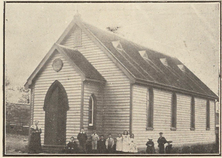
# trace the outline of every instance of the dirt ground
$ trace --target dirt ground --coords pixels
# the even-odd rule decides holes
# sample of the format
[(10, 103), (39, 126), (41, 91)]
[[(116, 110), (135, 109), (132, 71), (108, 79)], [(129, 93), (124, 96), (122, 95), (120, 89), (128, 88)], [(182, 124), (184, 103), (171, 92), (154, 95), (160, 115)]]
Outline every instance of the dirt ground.
[(5, 144), (6, 143), (5, 149), (5, 153), (6, 155), (8, 154), (12, 155), (10, 154), (23, 154), (27, 153), (28, 137), (27, 135), (23, 135), (11, 134), (6, 134)]

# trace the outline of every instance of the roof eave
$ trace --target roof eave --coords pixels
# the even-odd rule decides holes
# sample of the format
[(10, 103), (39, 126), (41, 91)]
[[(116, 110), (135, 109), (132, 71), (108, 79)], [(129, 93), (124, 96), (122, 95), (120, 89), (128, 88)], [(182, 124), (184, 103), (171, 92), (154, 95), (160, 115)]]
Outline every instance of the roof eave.
[(85, 80), (82, 81), (84, 81), (97, 82), (98, 83), (105, 84), (106, 82), (106, 80), (100, 80), (89, 78), (86, 77)]
[(54, 44), (42, 60), (36, 68), (32, 73), (28, 79), (27, 80), (25, 84), (24, 85), (25, 89), (31, 88), (30, 87), (32, 84), (33, 79), (34, 79), (44, 65), (45, 63), (49, 58), (52, 54), (56, 48), (56, 45)]
[(51, 56), (55, 50), (58, 50), (71, 64), (79, 73), (83, 81), (84, 79), (85, 81), (85, 77), (86, 78), (84, 73), (73, 63), (62, 49), (60, 49), (59, 45), (55, 43), (51, 48), (49, 51), (37, 67), (30, 76), (27, 80), (27, 81), (24, 86), (26, 90), (27, 89), (31, 87), (30, 86), (33, 84), (33, 80), (41, 70), (45, 64)]
[(183, 94), (190, 95), (192, 95), (205, 98), (215, 100), (219, 100), (219, 98), (215, 93), (214, 95), (216, 96), (208, 95), (196, 92), (183, 89), (172, 86), (167, 85), (155, 82), (145, 80), (136, 78), (135, 84), (140, 84), (150, 86), (157, 88), (162, 89), (173, 91), (179, 92)]

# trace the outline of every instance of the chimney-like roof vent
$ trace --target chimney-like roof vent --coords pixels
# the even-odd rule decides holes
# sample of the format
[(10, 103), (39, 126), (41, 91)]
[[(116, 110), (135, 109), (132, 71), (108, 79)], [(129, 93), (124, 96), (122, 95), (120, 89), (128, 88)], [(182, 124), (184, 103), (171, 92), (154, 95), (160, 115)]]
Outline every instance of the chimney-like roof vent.
[(185, 72), (185, 68), (184, 65), (180, 64), (178, 65), (177, 65), (180, 70), (184, 72)]
[(120, 42), (121, 41), (112, 41), (112, 45), (115, 46), (113, 47), (119, 50), (123, 50), (122, 46)]
[(139, 52), (141, 56), (142, 57), (146, 59), (150, 59), (148, 57), (148, 55), (145, 50), (141, 50), (143, 51), (139, 51)]
[(161, 63), (166, 66), (169, 66), (166, 58), (160, 58)]

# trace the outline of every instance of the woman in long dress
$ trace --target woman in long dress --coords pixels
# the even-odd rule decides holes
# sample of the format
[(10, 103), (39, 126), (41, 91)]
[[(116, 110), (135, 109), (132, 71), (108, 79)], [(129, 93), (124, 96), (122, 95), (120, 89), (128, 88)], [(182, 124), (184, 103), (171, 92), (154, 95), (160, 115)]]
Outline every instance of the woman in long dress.
[(127, 131), (125, 130), (122, 136), (123, 140), (123, 146), (122, 151), (125, 152), (129, 152), (130, 148), (129, 144), (130, 146), (130, 137)]
[(135, 153), (138, 152), (136, 142), (135, 144), (134, 134), (131, 134), (130, 139), (130, 148), (129, 152)]
[(39, 121), (35, 121), (35, 125), (32, 125), (30, 128), (29, 144), (28, 145), (29, 153), (40, 153), (42, 149), (41, 148), (41, 139), (40, 135), (42, 132), (41, 127), (38, 126)]
[(123, 148), (123, 139), (122, 134), (118, 134), (120, 135), (115, 139), (117, 140), (116, 143), (116, 151), (118, 152), (122, 152)]

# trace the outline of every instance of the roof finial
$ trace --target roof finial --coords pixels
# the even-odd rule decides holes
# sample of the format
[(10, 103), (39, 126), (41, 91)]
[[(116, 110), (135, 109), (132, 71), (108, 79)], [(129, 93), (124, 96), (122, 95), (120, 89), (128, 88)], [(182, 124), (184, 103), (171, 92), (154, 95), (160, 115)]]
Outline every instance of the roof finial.
[(79, 21), (81, 21), (81, 16), (78, 11), (78, 10), (77, 8), (76, 13), (74, 16), (74, 20)]

